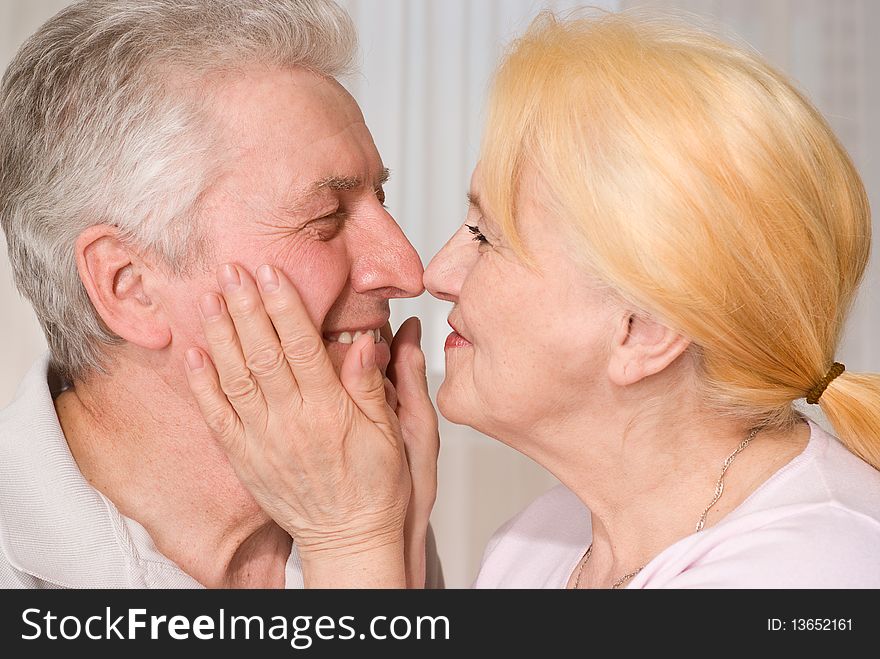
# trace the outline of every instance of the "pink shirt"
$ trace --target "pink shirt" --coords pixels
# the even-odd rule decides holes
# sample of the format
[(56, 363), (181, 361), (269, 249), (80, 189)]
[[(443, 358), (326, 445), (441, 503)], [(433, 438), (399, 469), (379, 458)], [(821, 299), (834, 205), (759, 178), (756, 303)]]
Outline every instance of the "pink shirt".
[[(717, 524), (679, 540), (658, 554), (625, 587), (630, 588), (880, 588), (880, 473), (848, 451), (836, 438), (811, 421), (811, 437), (804, 451), (777, 472)], [(569, 489), (557, 485), (496, 531), (486, 550), (474, 588), (563, 588), (591, 541), (590, 511)]]

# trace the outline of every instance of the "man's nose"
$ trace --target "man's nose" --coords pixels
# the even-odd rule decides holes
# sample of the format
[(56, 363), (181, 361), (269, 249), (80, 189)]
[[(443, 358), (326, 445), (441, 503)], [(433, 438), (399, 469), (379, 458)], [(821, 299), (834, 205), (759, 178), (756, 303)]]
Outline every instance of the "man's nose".
[(433, 296), (439, 299), (453, 302), (457, 302), (463, 283), (477, 255), (469, 237), (460, 229), (433, 258), (424, 272), (424, 286)]
[(422, 278), (424, 271), (422, 262), (417, 252), (392, 217), (386, 213), (383, 221), (378, 223), (374, 231), (359, 237), (361, 244), (358, 249), (360, 253), (355, 259), (352, 275), (354, 289), (360, 293), (377, 292), (386, 298), (405, 298), (416, 297), (424, 292)]

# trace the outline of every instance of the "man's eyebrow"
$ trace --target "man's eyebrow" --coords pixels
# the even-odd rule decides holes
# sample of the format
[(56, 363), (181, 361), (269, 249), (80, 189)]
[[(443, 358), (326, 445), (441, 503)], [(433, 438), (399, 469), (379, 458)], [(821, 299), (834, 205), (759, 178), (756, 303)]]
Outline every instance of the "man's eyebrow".
[[(313, 190), (319, 190), (325, 188), (336, 191), (346, 191), (359, 188), (364, 185), (364, 181), (360, 177), (354, 176), (341, 176), (333, 175), (317, 181), (313, 186)], [(390, 169), (384, 168), (377, 179), (376, 184), (377, 187), (385, 184), (390, 178)]]

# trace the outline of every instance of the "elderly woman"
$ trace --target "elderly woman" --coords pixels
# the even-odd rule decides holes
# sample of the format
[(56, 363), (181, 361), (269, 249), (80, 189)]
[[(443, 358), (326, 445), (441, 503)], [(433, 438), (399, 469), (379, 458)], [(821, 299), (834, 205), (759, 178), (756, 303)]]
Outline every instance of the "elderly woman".
[[(869, 257), (871, 225), (866, 194), (852, 163), (818, 112), (784, 78), (756, 56), (695, 30), (622, 13), (562, 21), (543, 15), (512, 48), (496, 74), (480, 163), (473, 175), (467, 221), (429, 265), (424, 282), (434, 297), (453, 302), (446, 351), (447, 374), (436, 401), (444, 416), (496, 438), (548, 468), (562, 483), (504, 526), (491, 541), (476, 583), (477, 587), (880, 587), (880, 376), (853, 373), (834, 361), (842, 328)], [(436, 423), (427, 395), (416, 322), (405, 323), (394, 342), (391, 382), (383, 382), (375, 366), (376, 345), (369, 336), (354, 341), (337, 379), (294, 289), (282, 272), (265, 265), (226, 315), (205, 325), (213, 360), (188, 375), (205, 416), (246, 485), (298, 543), (309, 585), (419, 585), (419, 554), (435, 489)], [(225, 372), (249, 363), (249, 346), (274, 346), (278, 366), (255, 375), (248, 402), (224, 393)], [(821, 407), (839, 437), (831, 436), (792, 406), (802, 397)], [(265, 320), (244, 323), (243, 308)]]

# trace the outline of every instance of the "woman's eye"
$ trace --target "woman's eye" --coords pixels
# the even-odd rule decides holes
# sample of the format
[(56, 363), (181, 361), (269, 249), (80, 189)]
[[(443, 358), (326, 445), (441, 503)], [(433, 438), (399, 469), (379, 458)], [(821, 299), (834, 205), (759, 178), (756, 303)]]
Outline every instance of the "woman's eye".
[(481, 244), (489, 244), (489, 242), (485, 236), (483, 235), (478, 226), (474, 225), (468, 225), (464, 225), (467, 227), (470, 233), (474, 236), (473, 240), (478, 242)]

